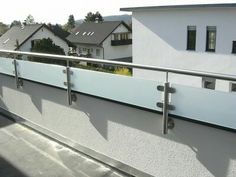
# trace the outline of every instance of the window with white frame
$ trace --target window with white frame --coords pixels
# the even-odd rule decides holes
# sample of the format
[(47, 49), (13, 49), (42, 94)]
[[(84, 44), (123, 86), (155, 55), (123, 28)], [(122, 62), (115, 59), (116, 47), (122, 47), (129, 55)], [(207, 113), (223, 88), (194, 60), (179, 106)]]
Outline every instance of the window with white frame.
[(96, 56), (100, 56), (101, 54), (100, 49), (96, 49)]
[(215, 52), (216, 46), (216, 26), (208, 26), (207, 29), (206, 44), (206, 51), (211, 52)]

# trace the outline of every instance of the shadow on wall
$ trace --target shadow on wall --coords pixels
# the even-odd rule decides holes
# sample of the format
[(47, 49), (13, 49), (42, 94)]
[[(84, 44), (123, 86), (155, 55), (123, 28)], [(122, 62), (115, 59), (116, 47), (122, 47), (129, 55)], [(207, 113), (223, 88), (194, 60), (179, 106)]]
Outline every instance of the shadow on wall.
[[(203, 165), (209, 170), (213, 176), (220, 177), (227, 176), (231, 160), (236, 160), (236, 151), (235, 134), (233, 133), (227, 132), (223, 130), (217, 130), (214, 128), (208, 127), (200, 128), (193, 123), (182, 122), (176, 126), (173, 130), (173, 135), (175, 136), (174, 140), (187, 145), (196, 153), (196, 157), (201, 163)], [(223, 139), (224, 144), (221, 143)], [(230, 168), (236, 168), (234, 163), (234, 167)], [(236, 172), (234, 171), (235, 174), (232, 176), (236, 175)]]
[[(108, 134), (109, 123), (116, 123), (122, 126), (129, 127), (143, 132), (151, 134), (157, 137), (189, 146), (196, 154), (197, 159), (215, 176), (227, 176), (229, 166), (231, 159), (236, 159), (236, 151), (235, 134), (204, 126), (196, 126), (196, 124), (183, 121), (176, 120), (176, 125), (169, 135), (163, 136), (161, 133), (161, 116), (157, 114), (118, 104), (112, 102), (108, 102), (104, 100), (86, 96), (86, 95), (77, 94), (78, 101), (70, 108), (67, 107), (66, 91), (26, 81), (24, 81), (23, 89), (17, 90), (33, 97), (32, 102), (40, 111), (42, 113), (43, 111), (42, 100), (47, 100), (66, 107), (65, 109), (71, 109), (80, 111), (86, 114), (93, 126), (106, 141), (109, 141)], [(13, 84), (15, 82), (9, 82), (10, 77), (0, 76), (1, 83), (0, 87), (4, 86), (12, 89), (15, 88)], [(58, 120), (64, 119), (63, 115), (57, 115)], [(125, 135), (129, 137), (133, 135)], [(78, 115), (80, 115), (78, 111)]]
[(0, 176), (5, 177), (11, 177), (9, 176), (16, 177), (29, 177), (14, 166), (14, 165), (9, 162), (4, 158), (0, 156)]

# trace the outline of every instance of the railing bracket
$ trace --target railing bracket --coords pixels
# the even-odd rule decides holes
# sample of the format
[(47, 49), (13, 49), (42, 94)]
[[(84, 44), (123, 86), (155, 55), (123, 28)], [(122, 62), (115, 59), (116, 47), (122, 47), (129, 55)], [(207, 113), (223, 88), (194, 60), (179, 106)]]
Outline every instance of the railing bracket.
[(173, 129), (175, 125), (174, 120), (171, 118), (169, 118), (168, 121), (168, 129)]
[(175, 89), (170, 87), (170, 83), (168, 81), (168, 72), (167, 74), (167, 82), (164, 83), (164, 86), (161, 85), (157, 86), (157, 90), (163, 92), (164, 96), (163, 102), (158, 102), (156, 105), (157, 107), (162, 108), (163, 112), (163, 127), (162, 132), (163, 134), (167, 134), (168, 133), (168, 129), (172, 129), (174, 126), (174, 121), (168, 117), (168, 114), (169, 110), (174, 110), (175, 108), (175, 106), (169, 104), (169, 94), (171, 93), (175, 93), (176, 91)]
[[(176, 91), (176, 89), (171, 87), (168, 88), (168, 93), (175, 93)], [(157, 85), (157, 90), (160, 91), (164, 92), (164, 86), (160, 85), (158, 87)]]
[[(168, 104), (167, 107), (167, 109), (172, 111), (175, 110), (175, 106), (173, 105)], [(164, 104), (165, 103), (159, 102), (155, 105), (158, 106), (156, 107), (163, 108)]]

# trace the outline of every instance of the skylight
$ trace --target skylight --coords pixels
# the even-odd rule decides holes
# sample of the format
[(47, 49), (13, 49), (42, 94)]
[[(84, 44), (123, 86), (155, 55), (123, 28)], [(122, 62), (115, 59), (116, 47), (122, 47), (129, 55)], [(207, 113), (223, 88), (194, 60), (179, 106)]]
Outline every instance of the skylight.
[(83, 35), (86, 35), (86, 32), (84, 32)]
[(78, 33), (77, 31), (75, 35), (77, 35), (81, 32), (78, 31)]
[(92, 36), (94, 33), (93, 31), (90, 35)]
[(88, 32), (87, 35), (89, 36), (91, 33), (92, 32)]
[(9, 38), (2, 43), (5, 44), (10, 40), (10, 39)]

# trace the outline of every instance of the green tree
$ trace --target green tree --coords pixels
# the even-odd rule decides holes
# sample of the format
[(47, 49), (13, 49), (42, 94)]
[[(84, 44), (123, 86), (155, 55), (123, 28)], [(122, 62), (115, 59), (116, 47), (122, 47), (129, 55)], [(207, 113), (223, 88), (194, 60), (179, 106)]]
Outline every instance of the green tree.
[(65, 30), (70, 32), (70, 30), (71, 32), (74, 27), (75, 29), (75, 20), (73, 15), (69, 15), (68, 21), (64, 28)]
[[(52, 39), (48, 38), (46, 38), (39, 40), (35, 41), (35, 42), (32, 48), (31, 49), (32, 52), (42, 53), (55, 54), (61, 55), (65, 55), (64, 49), (63, 49), (59, 46), (53, 43)], [(57, 64), (61, 65), (65, 65), (66, 63), (65, 61), (59, 60), (50, 59), (44, 58), (44, 59), (36, 57), (30, 57), (29, 60), (34, 61), (46, 63)]]
[(8, 25), (4, 24), (5, 23), (0, 22), (0, 36), (4, 34), (9, 28)]
[(104, 20), (101, 14), (98, 12), (94, 13), (91, 12), (87, 13), (87, 15), (85, 17), (84, 21), (87, 22), (94, 22), (96, 21), (100, 22), (104, 21)]
[(11, 23), (10, 28), (14, 26), (21, 26), (21, 21), (15, 20)]
[(26, 19), (25, 19), (23, 23), (24, 25), (28, 25), (35, 24), (35, 21), (33, 16), (29, 14)]

